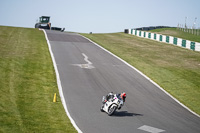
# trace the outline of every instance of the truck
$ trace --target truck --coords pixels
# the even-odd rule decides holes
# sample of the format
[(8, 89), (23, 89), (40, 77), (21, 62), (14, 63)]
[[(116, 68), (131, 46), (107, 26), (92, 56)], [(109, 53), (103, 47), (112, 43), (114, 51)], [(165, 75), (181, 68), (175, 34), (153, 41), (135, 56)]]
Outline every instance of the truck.
[(51, 29), (50, 16), (43, 16), (39, 17), (39, 22), (35, 24), (35, 28), (49, 29)]
[(51, 27), (50, 18), (50, 16), (43, 16), (39, 17), (39, 23), (38, 21), (35, 25), (35, 28), (38, 28), (52, 30), (57, 30), (62, 32), (66, 29), (65, 28), (61, 29), (63, 28), (55, 27)]

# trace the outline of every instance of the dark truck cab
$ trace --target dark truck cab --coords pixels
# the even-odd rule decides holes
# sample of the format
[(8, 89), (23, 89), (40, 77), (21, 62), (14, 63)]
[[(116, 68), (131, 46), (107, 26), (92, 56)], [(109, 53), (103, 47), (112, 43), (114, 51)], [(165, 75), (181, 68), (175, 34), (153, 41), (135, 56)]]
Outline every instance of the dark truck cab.
[(51, 27), (50, 18), (50, 16), (42, 16), (40, 17), (39, 18), (39, 22), (35, 24), (35, 28), (47, 29), (51, 30), (55, 30), (63, 32), (65, 29), (66, 28), (61, 29), (63, 28), (55, 27)]

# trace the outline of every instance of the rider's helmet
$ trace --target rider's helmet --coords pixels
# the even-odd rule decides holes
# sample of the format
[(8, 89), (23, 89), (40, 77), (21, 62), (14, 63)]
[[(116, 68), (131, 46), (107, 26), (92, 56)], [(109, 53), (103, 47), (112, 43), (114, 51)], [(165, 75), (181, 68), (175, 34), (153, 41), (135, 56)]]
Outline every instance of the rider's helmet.
[(113, 95), (113, 92), (111, 92), (107, 95)]
[(122, 92), (120, 96), (125, 103), (126, 93), (124, 92)]

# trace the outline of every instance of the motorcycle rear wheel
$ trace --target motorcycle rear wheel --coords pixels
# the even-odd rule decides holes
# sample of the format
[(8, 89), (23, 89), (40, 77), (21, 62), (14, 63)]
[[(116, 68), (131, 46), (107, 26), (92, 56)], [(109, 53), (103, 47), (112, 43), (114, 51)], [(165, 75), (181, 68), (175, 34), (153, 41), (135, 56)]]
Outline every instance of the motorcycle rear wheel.
[(102, 105), (100, 109), (101, 112), (104, 112), (103, 107), (105, 105)]

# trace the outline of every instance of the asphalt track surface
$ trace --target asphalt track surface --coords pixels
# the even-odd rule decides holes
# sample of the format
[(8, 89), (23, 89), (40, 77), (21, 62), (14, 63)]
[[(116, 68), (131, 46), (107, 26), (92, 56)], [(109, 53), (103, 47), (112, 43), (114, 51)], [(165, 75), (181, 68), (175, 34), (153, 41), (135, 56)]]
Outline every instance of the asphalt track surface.
[[(83, 133), (138, 133), (158, 133), (162, 132), (167, 133), (200, 133), (200, 118), (196, 116), (184, 108), (152, 83), (133, 69), (118, 59), (81, 36), (74, 33), (66, 33), (54, 31), (50, 31), (46, 31), (54, 55), (60, 77), (64, 95), (69, 113), (77, 125)], [(101, 101), (102, 97), (111, 91), (115, 93), (119, 93), (123, 91), (127, 92), (127, 97), (126, 102), (122, 109), (117, 111), (113, 116), (109, 116), (105, 113), (100, 112)]]

